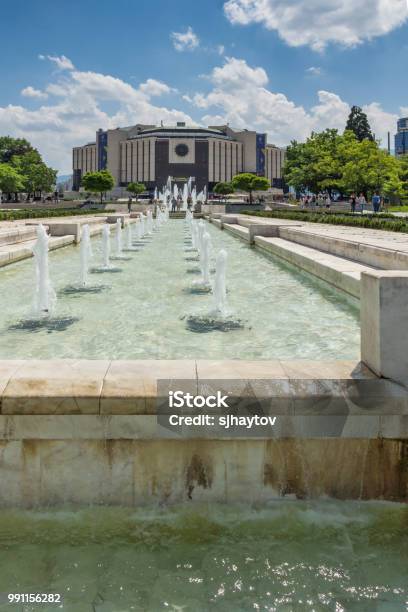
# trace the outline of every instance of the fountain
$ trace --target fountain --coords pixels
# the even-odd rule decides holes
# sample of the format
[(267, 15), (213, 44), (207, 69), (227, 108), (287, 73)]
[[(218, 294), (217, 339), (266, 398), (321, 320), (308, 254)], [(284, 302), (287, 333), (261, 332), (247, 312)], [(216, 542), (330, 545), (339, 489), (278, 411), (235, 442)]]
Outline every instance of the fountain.
[(213, 287), (214, 303), (215, 308), (213, 313), (222, 317), (227, 317), (227, 306), (226, 283), (226, 274), (227, 252), (223, 249), (219, 251), (216, 261), (216, 273)]
[(126, 251), (134, 251), (137, 250), (133, 247), (132, 230), (130, 223), (128, 223), (125, 228), (126, 246)]
[(134, 226), (134, 237), (137, 243), (138, 242), (142, 239), (142, 220), (140, 219), (138, 220), (137, 220)]
[(146, 235), (151, 235), (153, 231), (153, 222), (152, 213), (149, 209), (146, 214), (147, 215), (146, 222)]
[(192, 211), (194, 211), (197, 203), (197, 193), (195, 185), (194, 188), (193, 187), (191, 195), (192, 201)]
[(145, 217), (143, 213), (142, 212), (140, 219), (140, 237), (142, 238), (144, 237), (146, 232), (145, 221)]
[(198, 241), (199, 240), (198, 235), (198, 226), (199, 222), (196, 220), (195, 219), (192, 223), (192, 241), (197, 251), (199, 250), (199, 246)]
[(36, 287), (34, 305), (34, 312), (36, 316), (43, 317), (48, 317), (54, 310), (56, 302), (56, 295), (51, 284), (49, 276), (49, 265), (48, 261), (49, 241), (49, 237), (43, 225), (39, 224), (37, 228), (37, 240), (33, 248), (36, 271)]
[[(244, 326), (241, 320), (233, 318), (227, 307), (226, 270), (227, 252), (223, 249), (218, 252), (216, 263), (216, 273), (213, 287), (214, 303), (214, 308), (206, 315), (198, 314), (188, 316), (186, 322), (188, 330), (197, 333), (206, 333), (214, 331), (228, 332), (234, 330), (242, 329)], [(202, 247), (203, 252), (208, 247), (204, 246), (209, 243), (209, 239), (204, 239)]]
[(80, 285), (84, 287), (87, 285), (87, 281), (89, 269), (89, 265), (90, 259), (93, 255), (92, 250), (89, 225), (85, 224), (82, 228), (81, 234), (80, 253)]
[(162, 223), (161, 211), (159, 206), (157, 206), (156, 209), (155, 228), (157, 230), (159, 230)]
[(140, 232), (141, 224), (139, 219), (136, 219), (136, 221), (133, 225), (132, 230), (132, 237), (135, 241), (139, 241), (141, 238)]
[(109, 225), (105, 224), (102, 231), (102, 245), (103, 267), (105, 269), (110, 269), (110, 253), (111, 249), (110, 240), (110, 229)]
[(196, 247), (198, 250), (200, 255), (202, 249), (203, 243), (203, 238), (205, 230), (205, 225), (204, 223), (201, 219), (198, 225), (197, 232)]
[(183, 210), (187, 211), (188, 203), (189, 192), (187, 183), (185, 183), (183, 189), (183, 196), (182, 194), (183, 202)]
[(190, 211), (192, 210), (187, 209), (185, 219), (185, 223), (191, 234), (192, 227), (193, 215), (194, 214)]
[(193, 282), (193, 293), (207, 293), (211, 292), (210, 273), (211, 237), (206, 231), (203, 236), (202, 243), (202, 247), (200, 253), (200, 257), (201, 279)]
[(120, 218), (118, 218), (116, 222), (116, 234), (115, 238), (116, 248), (116, 256), (121, 256), (122, 254), (122, 222)]

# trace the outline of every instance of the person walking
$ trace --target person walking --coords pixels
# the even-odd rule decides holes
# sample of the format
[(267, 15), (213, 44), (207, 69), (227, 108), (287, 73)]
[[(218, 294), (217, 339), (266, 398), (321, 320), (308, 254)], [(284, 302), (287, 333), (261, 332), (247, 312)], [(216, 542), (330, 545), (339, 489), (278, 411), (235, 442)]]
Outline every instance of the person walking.
[(352, 193), (350, 198), (351, 212), (354, 214), (356, 211), (356, 200), (357, 202), (356, 194), (354, 193)]
[(130, 215), (131, 211), (132, 203), (132, 199), (130, 196), (128, 199), (128, 212)]
[(372, 198), (372, 202), (373, 208), (374, 213), (376, 214), (380, 211), (381, 203), (381, 198), (377, 191), (375, 192)]
[(360, 196), (359, 196), (357, 201), (358, 207), (361, 213), (363, 213), (367, 203), (366, 199), (363, 193), (360, 193)]
[(173, 196), (171, 201), (172, 203), (171, 213), (172, 212), (176, 212), (177, 202), (176, 198)]

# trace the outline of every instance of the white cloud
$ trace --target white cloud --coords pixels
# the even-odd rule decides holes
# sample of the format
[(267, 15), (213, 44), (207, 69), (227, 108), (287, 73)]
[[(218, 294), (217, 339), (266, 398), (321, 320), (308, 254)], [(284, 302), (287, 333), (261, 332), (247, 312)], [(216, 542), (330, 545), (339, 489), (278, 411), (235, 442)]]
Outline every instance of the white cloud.
[(225, 46), (221, 44), (222, 45), (218, 45), (217, 50), (219, 55), (224, 55), (225, 51)]
[(235, 58), (231, 57), (232, 58), (227, 58), (223, 66), (214, 68), (210, 78), (213, 84), (226, 90), (230, 88), (234, 88), (242, 85), (243, 82), (250, 86), (262, 87), (268, 83), (268, 77), (265, 70), (261, 67), (253, 68), (248, 65), (245, 60)]
[(259, 23), (271, 30), (277, 31), (282, 39), (291, 46), (307, 45), (320, 52), (331, 42), (345, 46), (353, 46), (379, 36), (385, 35), (406, 21), (408, 17), (407, 0), (365, 0), (358, 2), (354, 0), (228, 0), (224, 5), (225, 14), (231, 23), (245, 25), (252, 23)]
[[(234, 58), (227, 58), (223, 66), (215, 68), (207, 78), (213, 86), (208, 93), (197, 93), (190, 98), (196, 107), (210, 112), (202, 117), (203, 124), (220, 124), (229, 123), (232, 127), (247, 128), (268, 133), (269, 141), (281, 146), (287, 145), (292, 139), (303, 140), (309, 136), (312, 130), (317, 131), (333, 127), (343, 132), (351, 106), (335, 93), (322, 90), (317, 93), (318, 103), (308, 110), (290, 100), (282, 93), (277, 93), (268, 88), (268, 76), (262, 68), (252, 68), (245, 61)], [(374, 102), (362, 108), (366, 113), (376, 135), (386, 144), (387, 131), (395, 132), (397, 116), (386, 112), (378, 103)]]
[(46, 56), (42, 54), (41, 54), (37, 56), (40, 60), (44, 60), (47, 59), (56, 64), (57, 68), (60, 70), (73, 70), (74, 66), (71, 60), (65, 56), (64, 55), (58, 56), (54, 56), (48, 55)]
[(171, 32), (171, 40), (172, 38), (174, 48), (178, 51), (191, 51), (197, 48), (200, 42), (198, 36), (194, 32), (190, 25), (185, 32)]
[[(397, 129), (397, 125), (398, 115), (389, 113), (383, 110), (380, 104), (376, 102), (374, 102), (367, 105), (363, 106), (363, 110), (367, 115), (371, 128), (377, 139), (380, 138), (383, 146), (387, 146), (387, 132), (391, 132), (391, 148), (394, 148), (393, 137)], [(401, 117), (405, 109), (401, 108)]]
[[(24, 88), (33, 103), (38, 102), (38, 107), (34, 109), (19, 105), (0, 106), (0, 134), (27, 138), (43, 155), (47, 162), (64, 174), (71, 172), (71, 148), (94, 140), (96, 130), (101, 127), (105, 129), (138, 123), (159, 124), (162, 119), (166, 125), (180, 121), (198, 123), (191, 116), (177, 109), (153, 103), (151, 98), (175, 91), (167, 84), (150, 78), (136, 87), (114, 76), (89, 71), (85, 72), (73, 69), (53, 74), (43, 93), (48, 95), (46, 102), (37, 95), (32, 96), (31, 86)], [(232, 127), (247, 128), (268, 133), (268, 141), (284, 146), (294, 138), (301, 140), (306, 138), (312, 130), (320, 130), (330, 127), (344, 130), (350, 104), (335, 93), (319, 90), (317, 104), (308, 110), (287, 98), (283, 93), (275, 92), (269, 83), (268, 75), (262, 67), (250, 67), (243, 59), (225, 58), (222, 65), (214, 68), (204, 81), (209, 84), (209, 92), (184, 95), (183, 100), (193, 106), (195, 113), (205, 114), (201, 119), (204, 125), (230, 123)], [(387, 112), (375, 100), (363, 108), (367, 114), (373, 130), (386, 143), (387, 131), (395, 132), (397, 116)], [(408, 109), (401, 109), (402, 115), (408, 115)]]
[(322, 69), (323, 68), (312, 66), (308, 68), (307, 67), (306, 73), (311, 76), (321, 76), (323, 72)]
[(139, 90), (142, 92), (148, 97), (158, 96), (169, 93), (171, 92), (171, 88), (166, 84), (160, 81), (153, 79), (149, 78), (145, 83), (143, 83), (139, 86)]
[(50, 99), (45, 103), (38, 99), (41, 103), (37, 109), (32, 110), (20, 105), (0, 106), (0, 134), (26, 138), (41, 152), (48, 164), (65, 174), (71, 172), (72, 147), (95, 140), (95, 131), (101, 127), (105, 129), (138, 123), (159, 124), (161, 120), (168, 124), (183, 121), (194, 123), (190, 116), (181, 111), (151, 103), (150, 98), (172, 91), (168, 85), (154, 79), (150, 79), (136, 87), (112, 76), (93, 72), (82, 72), (75, 69), (62, 73), (54, 74), (51, 81), (45, 89)]
[(21, 91), (21, 95), (25, 97), (39, 99), (46, 99), (49, 95), (45, 92), (41, 92), (43, 91), (36, 89), (31, 86), (27, 86)]

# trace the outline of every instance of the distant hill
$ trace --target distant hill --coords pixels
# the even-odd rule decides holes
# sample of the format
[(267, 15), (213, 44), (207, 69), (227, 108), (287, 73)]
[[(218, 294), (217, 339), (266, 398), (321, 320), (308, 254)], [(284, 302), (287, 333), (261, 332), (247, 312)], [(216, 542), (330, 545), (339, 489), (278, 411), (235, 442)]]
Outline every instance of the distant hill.
[(57, 175), (57, 183), (62, 183), (66, 182), (71, 179), (71, 176), (73, 175)]

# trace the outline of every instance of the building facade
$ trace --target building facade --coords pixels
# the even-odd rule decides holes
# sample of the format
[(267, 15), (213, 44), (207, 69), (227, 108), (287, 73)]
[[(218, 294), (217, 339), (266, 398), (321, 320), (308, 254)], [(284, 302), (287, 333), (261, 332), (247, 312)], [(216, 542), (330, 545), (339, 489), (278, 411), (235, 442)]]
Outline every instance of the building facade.
[(73, 148), (73, 190), (79, 190), (82, 178), (86, 172), (107, 169), (111, 172), (115, 180), (115, 187), (124, 190), (130, 182), (143, 182), (150, 191), (156, 187), (160, 189), (165, 185), (169, 176), (181, 187), (191, 176), (198, 191), (206, 187), (210, 192), (217, 182), (231, 181), (234, 175), (243, 172), (249, 172), (267, 177), (273, 187), (283, 189), (282, 168), (285, 156), (285, 150), (267, 143), (267, 135), (248, 130), (234, 130), (227, 125), (203, 127), (197, 126), (188, 126), (181, 122), (174, 126), (159, 126), (138, 124), (130, 127), (107, 130), (98, 130), (95, 142)]
[(395, 154), (398, 156), (408, 154), (408, 117), (399, 119), (397, 126), (397, 133), (395, 136)]

